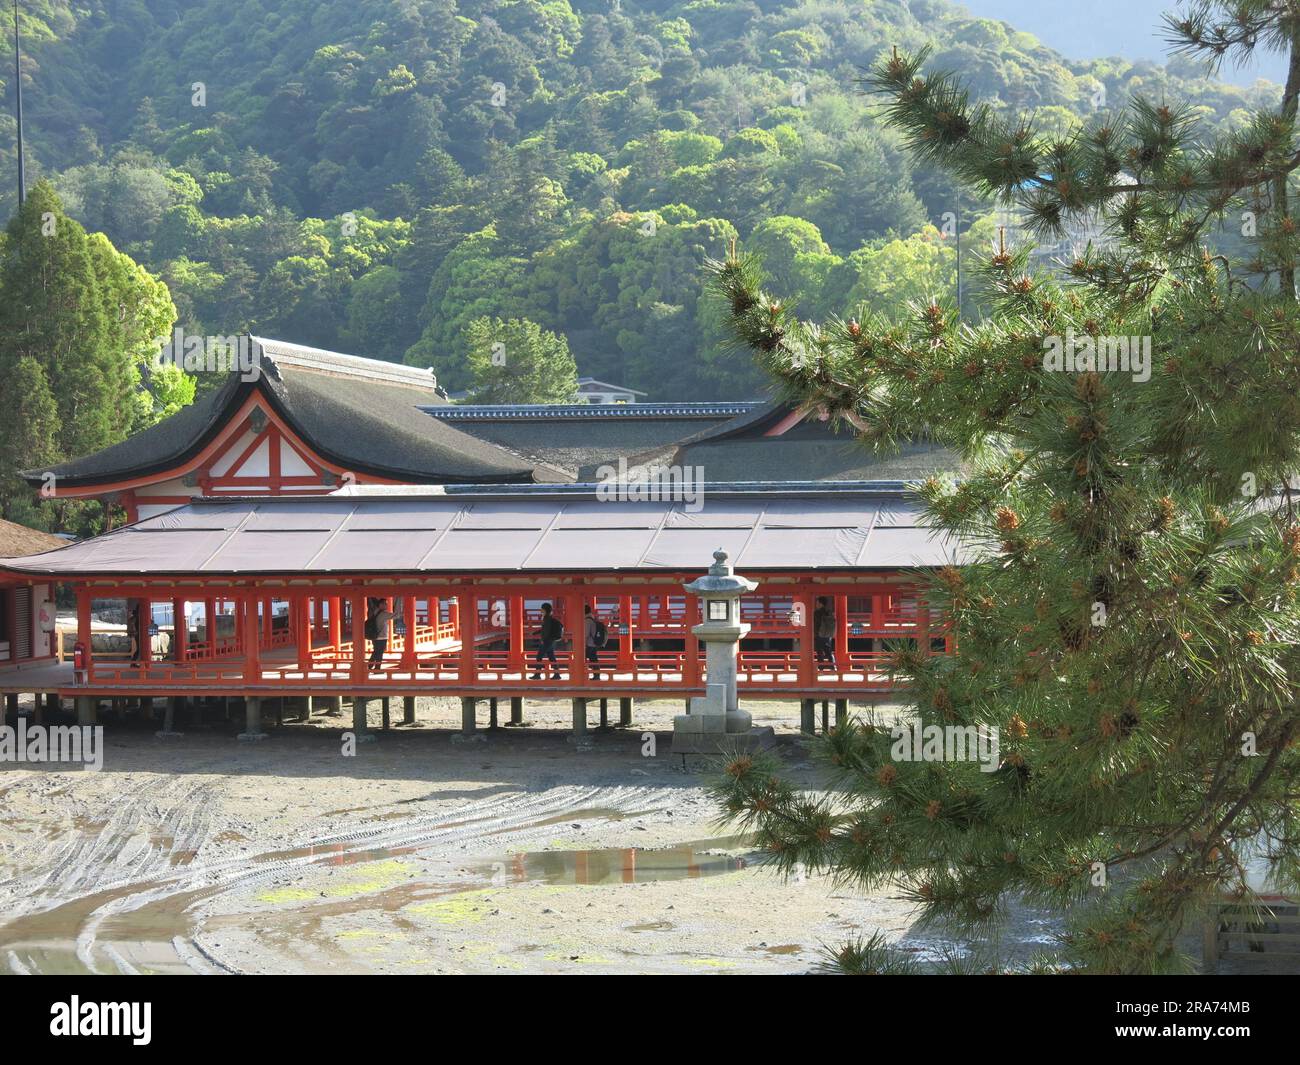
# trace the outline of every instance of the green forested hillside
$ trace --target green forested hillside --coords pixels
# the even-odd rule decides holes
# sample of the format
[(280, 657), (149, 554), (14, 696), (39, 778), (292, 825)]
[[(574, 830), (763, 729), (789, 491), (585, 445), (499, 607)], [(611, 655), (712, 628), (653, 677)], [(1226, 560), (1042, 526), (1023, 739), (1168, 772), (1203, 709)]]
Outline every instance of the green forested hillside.
[[(937, 0), (778, 2), (774, 0), (463, 0), (24, 0), (25, 91), (34, 173), (53, 177), (70, 214), (165, 279), (188, 331), (225, 334), (247, 329), (306, 343), (432, 366), (449, 388), (467, 385), (466, 331), (477, 317), (526, 318), (565, 335), (582, 372), (640, 387), (659, 399), (755, 392), (760, 379), (747, 360), (720, 348), (699, 265), (734, 236), (763, 254), (769, 272), (810, 317), (861, 299), (883, 307), (952, 288), (953, 254), (943, 226), (954, 200), (949, 182), (912, 170), (853, 82), (883, 48), (935, 44), (935, 64), (959, 70), (978, 95), (1002, 107), (1036, 108), (1039, 126), (1065, 125), (1133, 93), (1193, 103), (1220, 122), (1235, 122), (1262, 93), (1174, 75), (1149, 62), (1068, 63), (1030, 37)], [(12, 77), (5, 70), (0, 167), (13, 174)], [(14, 208), (13, 181), (0, 185), (0, 217)], [(966, 203), (963, 230), (979, 214)]]

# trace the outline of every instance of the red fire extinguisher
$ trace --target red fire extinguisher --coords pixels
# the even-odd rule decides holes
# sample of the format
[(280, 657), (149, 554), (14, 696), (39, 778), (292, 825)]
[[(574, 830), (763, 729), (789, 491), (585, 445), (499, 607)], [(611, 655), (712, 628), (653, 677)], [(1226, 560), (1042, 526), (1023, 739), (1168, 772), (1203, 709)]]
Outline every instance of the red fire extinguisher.
[(85, 675), (87, 667), (87, 661), (86, 646), (84, 642), (79, 641), (74, 645), (73, 652), (74, 675), (75, 673), (77, 683), (83, 683), (85, 679)]

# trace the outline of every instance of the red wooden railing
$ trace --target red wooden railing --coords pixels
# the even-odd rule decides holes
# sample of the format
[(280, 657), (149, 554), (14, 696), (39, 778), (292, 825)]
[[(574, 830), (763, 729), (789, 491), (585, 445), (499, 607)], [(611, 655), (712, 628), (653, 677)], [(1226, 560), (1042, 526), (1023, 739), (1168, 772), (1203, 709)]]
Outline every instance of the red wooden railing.
[[(131, 664), (126, 655), (94, 654), (82, 684), (143, 690), (209, 686), (231, 690), (328, 688), (346, 685), (393, 690), (555, 690), (597, 688), (697, 693), (708, 682), (704, 649), (690, 630), (701, 618), (698, 601), (683, 594), (632, 594), (575, 586), (500, 592), (486, 586), (458, 594), (398, 593), (406, 617), (391, 629), (386, 652), (376, 669), (368, 666), (373, 644), (367, 639), (354, 657), (354, 639), (361, 634), (357, 611), (369, 591), (364, 585), (327, 592), (251, 593), (219, 600), (233, 611), (235, 634), (179, 643), (176, 659)], [(846, 582), (839, 585), (796, 585), (790, 590), (742, 597), (741, 617), (751, 628), (738, 653), (738, 683), (742, 691), (768, 695), (816, 692), (848, 694), (889, 688), (887, 642), (906, 639), (928, 648), (946, 638), (911, 591), (899, 586), (855, 586)], [(834, 666), (814, 660), (810, 615), (820, 595), (833, 601), (838, 624)], [(548, 661), (539, 668), (544, 678), (533, 681), (541, 602), (552, 602), (565, 628), (554, 668)], [(590, 603), (609, 628), (611, 642), (601, 651), (598, 680), (592, 677), (582, 645), (582, 602)], [(473, 655), (461, 646), (461, 621), (472, 619)], [(255, 657), (250, 661), (245, 647), (255, 638)]]

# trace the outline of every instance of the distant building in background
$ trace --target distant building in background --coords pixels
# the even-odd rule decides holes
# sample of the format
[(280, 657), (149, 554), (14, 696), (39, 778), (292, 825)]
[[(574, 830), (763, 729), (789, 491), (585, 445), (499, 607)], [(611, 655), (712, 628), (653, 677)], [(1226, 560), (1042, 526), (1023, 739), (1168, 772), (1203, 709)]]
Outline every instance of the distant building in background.
[[(1032, 267), (1059, 273), (1084, 254), (1090, 246), (1097, 252), (1113, 247), (1115, 243), (1114, 235), (1108, 231), (1104, 218), (1098, 211), (1066, 218), (1061, 236), (1055, 239), (1036, 237), (1027, 229), (1025, 211), (1015, 206), (1001, 205), (994, 212), (995, 225), (1003, 234), (1008, 248), (1015, 249), (1026, 243), (1034, 245), (1030, 258)], [(1116, 178), (1117, 183), (1131, 183), (1135, 180), (1129, 174), (1122, 172)]]
[(644, 398), (648, 393), (603, 382), (591, 377), (580, 377), (578, 383), (578, 402), (592, 404), (626, 404), (639, 402), (638, 397)]
[[(592, 377), (581, 377), (578, 381), (577, 404), (632, 404), (644, 401), (647, 393), (637, 390), (600, 381)], [(474, 398), (473, 389), (464, 389), (449, 393), (445, 396), (453, 403), (459, 404), (472, 403)]]

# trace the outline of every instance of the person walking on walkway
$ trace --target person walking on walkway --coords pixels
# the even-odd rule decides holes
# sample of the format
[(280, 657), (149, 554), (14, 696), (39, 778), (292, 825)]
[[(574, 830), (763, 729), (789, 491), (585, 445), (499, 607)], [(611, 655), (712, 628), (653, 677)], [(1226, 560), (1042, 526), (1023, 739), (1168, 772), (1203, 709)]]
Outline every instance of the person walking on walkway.
[(552, 603), (547, 602), (542, 604), (542, 620), (535, 633), (539, 640), (535, 662), (535, 671), (529, 678), (534, 680), (541, 679), (544, 661), (548, 660), (551, 664), (551, 680), (559, 680), (558, 664), (554, 646), (563, 635), (563, 627), (553, 613)]
[(389, 609), (387, 598), (368, 598), (367, 618), (365, 624), (365, 635), (372, 643), (372, 650), (368, 663), (368, 671), (375, 671), (381, 669), (389, 638), (389, 625), (395, 614)]
[(589, 679), (601, 680), (602, 676), (600, 669), (599, 655), (607, 640), (607, 626), (593, 612), (591, 607), (588, 603), (584, 608), (585, 647), (589, 673)]
[(835, 654), (836, 617), (830, 599), (822, 596), (818, 601), (814, 616), (814, 642), (818, 667), (824, 662), (828, 664), (831, 670), (838, 672)]

